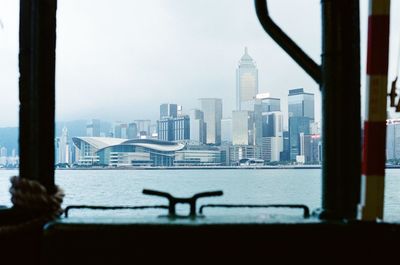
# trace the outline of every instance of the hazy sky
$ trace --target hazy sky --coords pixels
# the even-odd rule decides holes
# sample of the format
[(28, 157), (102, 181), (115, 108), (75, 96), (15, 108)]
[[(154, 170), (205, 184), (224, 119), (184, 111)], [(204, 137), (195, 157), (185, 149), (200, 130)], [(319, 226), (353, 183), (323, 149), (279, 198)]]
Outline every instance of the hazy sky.
[[(176, 103), (182, 105), (185, 111), (199, 107), (197, 98), (208, 97), (223, 98), (224, 117), (230, 117), (234, 106), (236, 85), (235, 70), (246, 45), (249, 53), (258, 64), (260, 92), (270, 92), (271, 96), (282, 98), (281, 106), (286, 115), (288, 89), (299, 87), (316, 94), (316, 120), (320, 119), (320, 95), (318, 86), (266, 35), (255, 15), (253, 1), (247, 0), (150, 0), (146, 1), (118, 0), (58, 0), (57, 38), (56, 101), (57, 120), (67, 120), (97, 118), (112, 121), (118, 120), (129, 121), (148, 118), (154, 121), (158, 116), (160, 103)], [(18, 18), (19, 0), (0, 0), (0, 19), (4, 27), (0, 27), (0, 127), (18, 125)], [(320, 63), (321, 43), (320, 0), (269, 0), (271, 15), (314, 60)], [(390, 78), (394, 77), (400, 31), (400, 0), (392, 0), (391, 57)], [(367, 8), (368, 0), (361, 0), (362, 50), (362, 84), (365, 84), (365, 55)]]

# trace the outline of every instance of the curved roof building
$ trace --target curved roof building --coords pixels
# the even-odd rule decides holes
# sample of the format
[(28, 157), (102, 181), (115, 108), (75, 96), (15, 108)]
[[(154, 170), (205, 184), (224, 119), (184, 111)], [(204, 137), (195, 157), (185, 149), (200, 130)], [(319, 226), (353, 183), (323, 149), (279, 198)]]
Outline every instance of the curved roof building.
[(117, 138), (99, 137), (73, 137), (72, 139), (74, 144), (78, 150), (78, 164), (90, 166), (94, 164), (116, 166), (136, 166), (140, 165), (153, 166), (169, 166), (173, 165), (175, 152), (184, 149), (185, 145), (180, 143), (170, 142), (152, 139), (132, 139), (130, 140)]

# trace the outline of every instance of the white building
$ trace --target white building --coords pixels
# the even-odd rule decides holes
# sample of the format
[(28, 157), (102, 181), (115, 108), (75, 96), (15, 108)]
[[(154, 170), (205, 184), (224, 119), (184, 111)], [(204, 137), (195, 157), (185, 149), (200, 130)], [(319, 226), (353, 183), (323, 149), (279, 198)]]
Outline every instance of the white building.
[(69, 163), (70, 161), (70, 155), (68, 140), (68, 129), (64, 126), (62, 130), (62, 133), (60, 139), (59, 137), (58, 150), (59, 154), (58, 155), (58, 161), (56, 161), (57, 165), (59, 163)]
[(231, 143), (232, 141), (232, 118), (225, 118), (221, 120), (221, 138), (222, 142)]

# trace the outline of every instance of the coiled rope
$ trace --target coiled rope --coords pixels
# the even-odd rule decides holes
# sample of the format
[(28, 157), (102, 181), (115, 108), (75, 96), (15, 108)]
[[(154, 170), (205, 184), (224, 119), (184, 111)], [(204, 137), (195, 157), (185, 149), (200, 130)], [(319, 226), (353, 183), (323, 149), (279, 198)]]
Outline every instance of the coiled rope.
[(10, 189), (11, 196), (11, 200), (13, 204), (13, 208), (20, 211), (28, 214), (34, 218), (22, 223), (6, 225), (7, 226), (0, 226), (0, 234), (4, 234), (16, 232), (20, 232), (24, 230), (41, 227), (43, 224), (60, 216), (64, 212), (61, 206), (64, 197), (64, 193), (62, 189), (55, 185), (55, 191), (53, 194), (49, 194), (44, 186), (37, 181), (19, 177), (20, 176), (13, 176), (10, 180), (12, 185)]

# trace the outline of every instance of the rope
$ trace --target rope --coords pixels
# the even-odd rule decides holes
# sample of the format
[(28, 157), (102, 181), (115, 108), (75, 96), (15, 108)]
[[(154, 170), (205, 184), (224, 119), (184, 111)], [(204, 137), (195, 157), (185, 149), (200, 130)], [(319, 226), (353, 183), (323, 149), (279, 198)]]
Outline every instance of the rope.
[(29, 230), (36, 227), (39, 228), (48, 221), (53, 220), (60, 216), (63, 212), (62, 205), (64, 194), (63, 190), (57, 186), (55, 187), (56, 191), (54, 194), (49, 194), (44, 186), (39, 183), (38, 181), (25, 179), (18, 176), (12, 176), (10, 179), (12, 185), (10, 189), (11, 196), (11, 200), (15, 209), (28, 213), (36, 218), (18, 224), (12, 225), (0, 226), (0, 234), (19, 232)]

